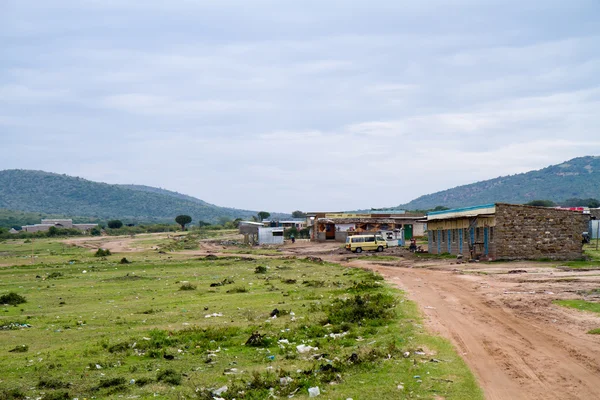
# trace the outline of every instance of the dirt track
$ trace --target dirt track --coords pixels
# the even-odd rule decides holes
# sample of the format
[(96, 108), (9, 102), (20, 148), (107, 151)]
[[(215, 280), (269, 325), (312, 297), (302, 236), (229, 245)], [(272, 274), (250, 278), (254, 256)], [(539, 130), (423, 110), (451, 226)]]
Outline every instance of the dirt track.
[[(581, 290), (600, 288), (600, 271), (580, 272), (562, 271), (535, 263), (456, 264), (449, 260), (420, 261), (399, 250), (391, 251), (385, 254), (396, 253), (398, 261), (371, 261), (341, 252), (337, 244), (316, 244), (299, 241), (294, 245), (287, 244), (280, 248), (281, 255), (314, 256), (346, 265), (377, 270), (390, 282), (405, 290), (422, 310), (429, 328), (452, 341), (478, 379), (487, 399), (600, 399), (600, 336), (585, 334), (588, 330), (600, 327), (600, 316), (563, 308), (552, 303), (556, 299), (581, 298)], [(135, 246), (127, 237), (103, 241), (101, 245), (115, 251), (135, 251)], [(201, 242), (200, 250), (186, 251), (190, 255), (218, 254), (228, 248), (215, 242)], [(507, 274), (511, 270), (527, 271), (515, 274)], [(79, 244), (92, 247), (99, 242)]]
[[(492, 294), (504, 288), (489, 289), (495, 283), (488, 278), (456, 275), (446, 271), (375, 266), (374, 269), (382, 273), (389, 280), (407, 291), (410, 297), (418, 303), (426, 316), (430, 327), (451, 340), (478, 378), (488, 399), (600, 399), (600, 344), (592, 335), (571, 334), (569, 313), (576, 313), (566, 310), (555, 309), (555, 316), (562, 314), (563, 319), (554, 323), (543, 320), (543, 313), (537, 317), (520, 315)], [(566, 322), (562, 330), (556, 326)]]

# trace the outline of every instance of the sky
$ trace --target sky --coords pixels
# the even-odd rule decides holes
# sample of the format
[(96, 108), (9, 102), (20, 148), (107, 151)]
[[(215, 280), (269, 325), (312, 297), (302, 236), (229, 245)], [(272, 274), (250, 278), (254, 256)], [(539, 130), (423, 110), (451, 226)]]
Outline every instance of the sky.
[(460, 185), (541, 168), (580, 156), (600, 154), (600, 2), (596, 0), (403, 0), (0, 0), (0, 169), (30, 169), (67, 174), (101, 182), (148, 185), (185, 193), (220, 206), (276, 212), (345, 210), (397, 206), (419, 196)]

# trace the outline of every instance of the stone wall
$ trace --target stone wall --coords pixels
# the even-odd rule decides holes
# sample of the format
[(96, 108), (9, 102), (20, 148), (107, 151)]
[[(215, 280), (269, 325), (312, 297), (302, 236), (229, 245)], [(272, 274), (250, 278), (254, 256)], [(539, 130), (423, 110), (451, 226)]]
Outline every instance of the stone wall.
[[(429, 253), (438, 254), (446, 253), (455, 254), (461, 254), (466, 257), (470, 257), (470, 246), (471, 240), (470, 229), (463, 228), (457, 229), (440, 229), (428, 231), (428, 248)], [(476, 223), (473, 228), (473, 233), (475, 245), (473, 257), (485, 259), (496, 259), (496, 243), (497, 241), (495, 227), (483, 226), (478, 226), (483, 224)], [(484, 233), (485, 228), (488, 233), (487, 244), (487, 255), (485, 250)]]
[(582, 242), (582, 232), (586, 231), (590, 215), (585, 215), (579, 212), (521, 205), (496, 204), (496, 227), (495, 232), (496, 258), (503, 259), (541, 259), (546, 258), (560, 260), (571, 260), (583, 257)]

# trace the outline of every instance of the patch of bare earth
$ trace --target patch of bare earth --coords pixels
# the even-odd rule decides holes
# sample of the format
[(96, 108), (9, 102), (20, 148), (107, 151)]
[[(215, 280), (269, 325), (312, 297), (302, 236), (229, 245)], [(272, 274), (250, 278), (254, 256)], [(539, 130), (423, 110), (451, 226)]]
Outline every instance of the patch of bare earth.
[(585, 333), (591, 329), (600, 327), (600, 317), (595, 314), (580, 312), (554, 305), (552, 300), (582, 298), (582, 291), (600, 287), (600, 271), (578, 272), (557, 270), (530, 263), (459, 264), (448, 262), (429, 263), (424, 267), (416, 262), (404, 261), (401, 267), (375, 265), (361, 259), (348, 265), (367, 267), (383, 274), (387, 280), (406, 290), (409, 296), (419, 304), (431, 329), (450, 339), (476, 375), (488, 399), (600, 399), (600, 337)]

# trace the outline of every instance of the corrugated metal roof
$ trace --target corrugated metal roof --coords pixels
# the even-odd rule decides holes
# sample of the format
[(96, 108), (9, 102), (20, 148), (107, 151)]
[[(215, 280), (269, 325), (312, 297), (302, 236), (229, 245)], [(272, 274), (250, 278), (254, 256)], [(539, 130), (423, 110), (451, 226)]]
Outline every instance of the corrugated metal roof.
[(495, 213), (495, 204), (486, 204), (484, 205), (453, 209), (449, 210), (437, 211), (431, 212), (427, 214), (427, 220), (429, 221), (447, 219), (466, 217), (475, 217), (481, 215), (489, 215)]

